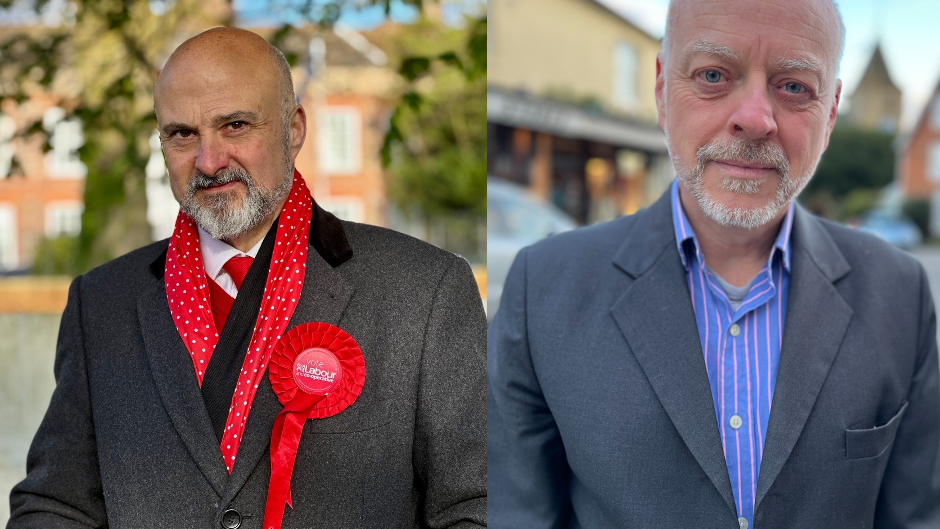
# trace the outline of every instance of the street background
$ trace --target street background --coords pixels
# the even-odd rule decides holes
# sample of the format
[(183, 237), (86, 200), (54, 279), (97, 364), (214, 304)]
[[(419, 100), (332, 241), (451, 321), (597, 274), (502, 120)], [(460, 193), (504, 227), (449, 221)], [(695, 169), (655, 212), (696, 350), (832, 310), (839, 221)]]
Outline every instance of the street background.
[[(550, 234), (634, 213), (657, 199), (675, 176), (657, 120), (654, 94), (656, 54), (660, 51), (669, 0), (490, 0), (489, 70), (487, 83), (488, 263), (488, 318), (497, 310), (506, 273), (518, 249)], [(843, 88), (836, 127), (815, 174), (798, 199), (805, 208), (829, 219), (875, 234), (912, 253), (924, 264), (933, 285), (940, 283), (940, 94), (940, 48), (935, 43), (935, 29), (940, 20), (940, 3), (928, 0), (856, 0), (838, 2), (846, 28), (845, 51), (840, 67)]]
[(70, 279), (103, 262), (170, 235), (178, 209), (170, 191), (152, 108), (152, 84), (171, 51), (188, 38), (218, 24), (254, 30), (282, 50), (291, 64), (298, 98), (308, 113), (308, 135), (296, 164), (319, 204), (343, 219), (390, 227), (467, 257), (475, 271), (482, 296), (486, 298), (485, 153), (486, 4), (484, 0), (127, 0), (112, 2), (85, 0), (0, 0), (0, 377), (0, 527), (9, 519), (9, 489), (25, 476), (26, 452), (54, 390), (53, 363), (57, 331)]

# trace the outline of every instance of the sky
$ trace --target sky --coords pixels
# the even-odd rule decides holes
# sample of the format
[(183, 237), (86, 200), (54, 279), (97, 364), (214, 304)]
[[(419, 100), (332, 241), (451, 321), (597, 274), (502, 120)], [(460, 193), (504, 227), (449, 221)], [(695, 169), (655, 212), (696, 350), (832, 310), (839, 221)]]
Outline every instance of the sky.
[[(870, 59), (876, 43), (880, 40), (884, 58), (893, 81), (902, 90), (902, 131), (908, 130), (916, 121), (940, 81), (940, 0), (842, 0), (838, 2), (846, 29), (846, 45), (841, 67), (841, 77), (843, 81), (843, 100), (853, 93)], [(669, 0), (598, 0), (653, 35), (662, 37)]]
[[(275, 5), (279, 7), (293, 3), (300, 6), (307, 2), (300, 0), (234, 0), (233, 6), (243, 19), (250, 19), (253, 24), (263, 24), (272, 19), (282, 20), (291, 16), (283, 16), (283, 10), (277, 9), (282, 13), (272, 13), (271, 6)], [(358, 9), (353, 8), (345, 9), (337, 21), (354, 29), (366, 30), (376, 27), (387, 20), (384, 5), (365, 5)], [(453, 25), (460, 25), (464, 14), (474, 14), (480, 11), (486, 0), (448, 0), (442, 3), (442, 15), (446, 23)], [(415, 7), (399, 2), (393, 2), (388, 18), (401, 23), (409, 23), (415, 21), (418, 13)], [(360, 4), (368, 4), (367, 0), (360, 0)], [(322, 0), (313, 2), (319, 4), (326, 3)]]

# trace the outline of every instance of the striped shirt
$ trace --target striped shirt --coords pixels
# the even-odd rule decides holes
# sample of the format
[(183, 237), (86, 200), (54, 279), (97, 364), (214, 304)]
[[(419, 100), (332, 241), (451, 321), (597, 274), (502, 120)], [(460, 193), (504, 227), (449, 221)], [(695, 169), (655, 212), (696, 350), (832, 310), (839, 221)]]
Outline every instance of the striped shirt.
[(757, 483), (781, 348), (790, 272), (790, 234), (792, 229), (793, 207), (791, 202), (767, 262), (753, 281), (750, 289), (738, 308), (734, 309), (724, 289), (706, 264), (691, 226), (681, 206), (677, 179), (671, 188), (673, 220), (680, 258), (685, 269), (706, 365), (724, 452), (739, 519), (747, 519), (747, 527), (752, 527)]

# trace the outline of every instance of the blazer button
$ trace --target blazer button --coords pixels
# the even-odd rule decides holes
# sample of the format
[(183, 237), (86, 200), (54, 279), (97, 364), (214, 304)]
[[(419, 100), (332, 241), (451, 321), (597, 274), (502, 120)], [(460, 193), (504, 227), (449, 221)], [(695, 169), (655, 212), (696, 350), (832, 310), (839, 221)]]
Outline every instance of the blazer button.
[(242, 521), (242, 517), (238, 511), (233, 509), (227, 509), (223, 514), (221, 520), (221, 526), (226, 529), (238, 529), (241, 525)]

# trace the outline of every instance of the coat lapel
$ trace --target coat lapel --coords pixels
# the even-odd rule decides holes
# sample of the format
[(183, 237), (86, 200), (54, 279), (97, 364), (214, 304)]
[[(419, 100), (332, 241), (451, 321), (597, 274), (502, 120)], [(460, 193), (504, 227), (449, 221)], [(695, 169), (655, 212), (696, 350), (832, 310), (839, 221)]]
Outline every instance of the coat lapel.
[[(217, 439), (212, 427), (188, 352), (172, 322), (163, 282), (166, 253), (165, 249), (150, 265), (150, 270), (157, 280), (152, 288), (143, 294), (138, 302), (138, 315), (145, 346), (156, 386), (174, 426), (194, 460), (213, 488), (226, 506), (243, 487), (251, 473), (268, 451), (274, 420), (282, 408), (265, 375), (257, 392), (232, 474), (228, 476)], [(314, 199), (309, 243), (313, 251), (308, 251), (303, 292), (287, 329), (309, 321), (321, 321), (337, 325), (353, 291), (334, 268), (352, 258), (353, 253), (341, 221), (318, 206)]]
[(164, 405), (174, 426), (194, 460), (217, 494), (221, 496), (224, 490), (227, 474), (221, 452), (209, 418), (195, 374), (191, 358), (172, 321), (162, 280), (142, 295), (138, 303), (139, 321), (154, 380)]
[[(300, 300), (288, 326), (288, 330), (300, 324), (308, 322), (326, 322), (337, 326), (341, 316), (353, 292), (352, 288), (346, 284), (341, 274), (336, 270), (316, 251), (309, 251), (307, 257), (305, 279)], [(263, 459), (270, 456), (269, 448), (273, 425), (277, 415), (283, 408), (271, 386), (268, 376), (264, 376), (253, 401), (248, 421), (232, 473), (225, 487), (225, 491), (222, 497), (222, 505), (229, 504), (243, 487), (254, 470)]]
[(755, 511), (779, 474), (802, 432), (841, 344), (853, 313), (836, 289), (833, 283), (848, 273), (850, 268), (832, 238), (818, 220), (797, 206), (795, 213), (792, 241), (793, 254), (782, 348), (757, 487)]
[(637, 217), (628, 239), (614, 259), (614, 264), (636, 279), (611, 309), (611, 313), (664, 408), (688, 448), (731, 509), (735, 504), (724, 456), (704, 358), (684, 270), (679, 257), (671, 217), (671, 207), (668, 191), (658, 202)]

